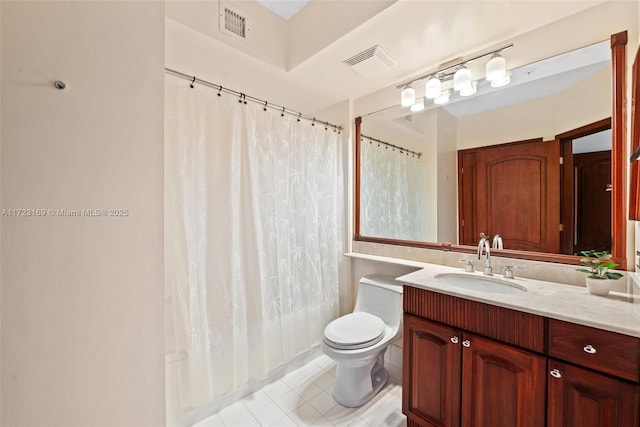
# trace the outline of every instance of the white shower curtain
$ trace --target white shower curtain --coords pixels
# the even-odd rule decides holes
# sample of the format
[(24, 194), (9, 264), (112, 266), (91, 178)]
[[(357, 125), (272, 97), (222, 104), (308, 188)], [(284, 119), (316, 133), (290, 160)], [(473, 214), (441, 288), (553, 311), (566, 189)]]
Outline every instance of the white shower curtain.
[(165, 270), (167, 297), (171, 300), (167, 334), (175, 351), (183, 357), (178, 362), (178, 398), (181, 411), (197, 407), (255, 380), (264, 379), (270, 370), (318, 344), (326, 324), (338, 315), (338, 269), (342, 251), (343, 203), (342, 136), (324, 128), (271, 109), (265, 112), (261, 105), (240, 103), (237, 97), (198, 85), (192, 90), (184, 80), (166, 76), (165, 177)]
[(426, 205), (426, 191), (427, 175), (426, 164), (419, 159), (384, 146), (380, 146), (375, 142), (370, 143), (368, 138), (363, 138), (361, 142), (361, 214), (360, 231), (362, 235), (367, 236), (422, 241), (427, 240), (428, 209)]

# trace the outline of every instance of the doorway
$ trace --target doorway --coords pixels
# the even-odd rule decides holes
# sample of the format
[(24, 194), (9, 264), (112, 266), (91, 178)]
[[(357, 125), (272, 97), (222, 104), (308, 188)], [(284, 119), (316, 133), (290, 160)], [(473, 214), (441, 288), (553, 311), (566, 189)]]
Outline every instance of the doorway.
[(601, 121), (558, 135), (563, 160), (561, 175), (562, 198), (561, 209), (561, 244), (563, 253), (577, 255), (586, 250), (611, 251), (612, 238), (611, 233), (611, 122), (609, 118)]

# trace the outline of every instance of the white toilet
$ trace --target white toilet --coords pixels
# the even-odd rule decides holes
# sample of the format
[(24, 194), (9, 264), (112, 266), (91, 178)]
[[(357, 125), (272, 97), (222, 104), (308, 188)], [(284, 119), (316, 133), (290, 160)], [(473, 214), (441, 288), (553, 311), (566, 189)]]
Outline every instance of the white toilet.
[(337, 362), (336, 382), (333, 398), (341, 405), (347, 407), (359, 407), (369, 401), (388, 382), (388, 373), (384, 367), (384, 355), (386, 348), (399, 336), (402, 316), (402, 286), (391, 277), (376, 275), (367, 275), (360, 280), (354, 311), (329, 323), (325, 329), (322, 345), (323, 352)]

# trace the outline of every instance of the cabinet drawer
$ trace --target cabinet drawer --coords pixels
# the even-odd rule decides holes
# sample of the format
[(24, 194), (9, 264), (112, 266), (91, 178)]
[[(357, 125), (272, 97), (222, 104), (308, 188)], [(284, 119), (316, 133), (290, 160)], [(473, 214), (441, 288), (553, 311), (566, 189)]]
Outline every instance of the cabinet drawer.
[(625, 335), (561, 321), (549, 319), (549, 354), (554, 357), (629, 380), (640, 383), (640, 339)]
[(545, 318), (535, 315), (479, 302), (469, 300), (409, 286), (404, 286), (403, 304), (404, 312), (490, 338), (502, 342), (541, 353), (545, 352)]

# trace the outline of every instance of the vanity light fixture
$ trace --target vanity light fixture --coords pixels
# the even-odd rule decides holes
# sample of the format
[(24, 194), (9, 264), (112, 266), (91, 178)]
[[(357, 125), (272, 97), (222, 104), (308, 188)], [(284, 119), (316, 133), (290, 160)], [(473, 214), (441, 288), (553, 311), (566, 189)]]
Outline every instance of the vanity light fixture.
[(404, 89), (402, 90), (401, 95), (401, 105), (405, 107), (412, 106), (415, 102), (416, 101), (415, 94), (415, 90), (410, 86), (412, 85), (406, 85)]
[(486, 65), (486, 79), (490, 82), (497, 81), (503, 79), (506, 75), (506, 60), (498, 53), (494, 53), (491, 58)]
[(450, 96), (450, 90), (448, 89), (444, 91), (443, 90), (440, 96), (434, 99), (434, 104), (439, 105), (445, 104), (445, 103), (449, 102)]
[(491, 81), (491, 87), (498, 88), (496, 87), (501, 87), (505, 86), (510, 83), (510, 76), (508, 73), (502, 78), (497, 80)]
[(416, 103), (416, 93), (412, 86), (416, 82), (426, 79), (425, 88), (425, 99), (433, 99), (436, 104), (447, 103), (452, 92), (443, 90), (443, 83), (453, 79), (453, 89), (462, 96), (469, 96), (476, 93), (478, 79), (474, 80), (471, 75), (471, 71), (467, 67), (467, 63), (492, 55), (485, 67), (487, 81), (491, 82), (491, 87), (497, 88), (509, 84), (510, 80), (509, 73), (506, 67), (506, 61), (501, 52), (514, 46), (509, 44), (485, 53), (479, 54), (473, 57), (439, 70), (421, 76), (397, 86), (397, 89), (402, 89), (401, 96), (401, 106), (410, 107)]
[(423, 111), (425, 107), (424, 100), (424, 98), (420, 98), (416, 100), (416, 101), (412, 106), (411, 104), (410, 109), (412, 112), (416, 112)]
[(473, 80), (468, 86), (461, 89), (460, 91), (460, 95), (463, 96), (469, 96), (475, 94), (477, 91), (477, 82)]
[(463, 64), (454, 74), (453, 79), (453, 87), (455, 91), (459, 91), (468, 90), (471, 86), (471, 73), (469, 69)]
[(431, 76), (427, 81), (425, 87), (425, 95), (427, 99), (435, 99), (441, 95), (442, 87), (442, 83), (440, 79), (436, 76)]

